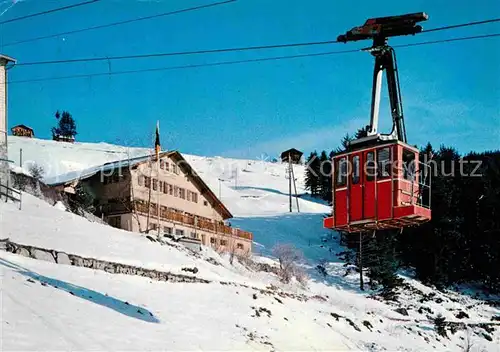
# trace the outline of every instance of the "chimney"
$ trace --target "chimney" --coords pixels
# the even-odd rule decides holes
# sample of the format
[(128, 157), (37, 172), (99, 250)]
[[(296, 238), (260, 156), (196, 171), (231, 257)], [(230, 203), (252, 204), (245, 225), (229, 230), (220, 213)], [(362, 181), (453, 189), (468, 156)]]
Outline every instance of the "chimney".
[(10, 173), (9, 169), (7, 135), (7, 66), (10, 63), (16, 63), (13, 58), (0, 54), (0, 184), (10, 186)]

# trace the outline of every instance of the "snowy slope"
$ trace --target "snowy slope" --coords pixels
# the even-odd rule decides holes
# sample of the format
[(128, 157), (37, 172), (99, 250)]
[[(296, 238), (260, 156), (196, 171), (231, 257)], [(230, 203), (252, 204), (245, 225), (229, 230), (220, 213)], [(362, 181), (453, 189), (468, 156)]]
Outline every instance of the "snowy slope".
[[(183, 267), (198, 267), (197, 277), (213, 280), (210, 284), (162, 283), (139, 277), (107, 274), (103, 272), (43, 262), (0, 252), (0, 268), (2, 296), (2, 349), (9, 350), (242, 350), (396, 350), (412, 351), (437, 350), (462, 351), (467, 333), (459, 331), (446, 339), (437, 335), (429, 318), (441, 313), (450, 321), (473, 323), (490, 322), (500, 311), (469, 296), (456, 293), (441, 293), (406, 277), (413, 290), (401, 293), (400, 304), (389, 304), (368, 298), (369, 293), (358, 291), (355, 275), (344, 276), (345, 269), (335, 254), (342, 249), (331, 233), (322, 228), (322, 216), (329, 212), (329, 207), (302, 196), (300, 200), (301, 213), (288, 213), (288, 181), (285, 177), (285, 165), (270, 162), (193, 156), (187, 155), (187, 159), (236, 216), (231, 223), (254, 233), (254, 253), (270, 257), (275, 243), (291, 243), (303, 251), (312, 276), (307, 289), (294, 284), (282, 286), (274, 275), (250, 271), (239, 264), (233, 265), (208, 249), (198, 257), (184, 249), (152, 242), (141, 236), (91, 222), (25, 194), (21, 212), (12, 204), (0, 204), (0, 238), (9, 237), (12, 241), (122, 263), (180, 273)], [(137, 156), (146, 153), (146, 149), (130, 149), (106, 144), (76, 143), (72, 145), (41, 140), (9, 137), (10, 159), (23, 148), (23, 161), (31, 160), (46, 168), (48, 177), (57, 177), (59, 172), (77, 171), (121, 158)], [(500, 351), (500, 330), (487, 334), (493, 341), (487, 341), (480, 328), (472, 330), (469, 337), (478, 351)], [(271, 284), (307, 296), (307, 301), (264, 294), (251, 287), (261, 289)], [(314, 266), (324, 261), (330, 275), (324, 278), (315, 274)], [(298, 193), (303, 193), (303, 169), (296, 167)], [(455, 318), (458, 311), (466, 311), (470, 318), (463, 320)], [(407, 308), (410, 315), (404, 316), (393, 309), (401, 306)], [(244, 284), (248, 287), (219, 285), (220, 281)], [(263, 309), (257, 317), (254, 309), (269, 308), (270, 316)], [(272, 259), (255, 259), (273, 263)]]

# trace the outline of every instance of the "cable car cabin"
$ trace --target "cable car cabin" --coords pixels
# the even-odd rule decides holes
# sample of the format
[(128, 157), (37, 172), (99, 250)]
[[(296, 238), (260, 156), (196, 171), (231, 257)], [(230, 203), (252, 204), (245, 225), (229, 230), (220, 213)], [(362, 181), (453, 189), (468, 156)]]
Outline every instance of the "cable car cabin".
[(417, 225), (429, 221), (431, 217), (430, 202), (430, 177), (429, 166), (419, 162), (419, 153), (417, 149), (397, 140), (392, 140), (375, 145), (361, 147), (338, 154), (333, 159), (333, 216), (324, 219), (324, 227), (345, 232), (362, 232), (380, 229), (391, 229)]

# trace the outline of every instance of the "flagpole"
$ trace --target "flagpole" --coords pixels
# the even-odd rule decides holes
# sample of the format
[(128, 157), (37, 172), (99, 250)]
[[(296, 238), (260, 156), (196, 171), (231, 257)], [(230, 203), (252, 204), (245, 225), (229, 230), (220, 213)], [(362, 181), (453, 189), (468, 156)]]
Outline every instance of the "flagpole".
[(157, 177), (157, 228), (157, 232), (158, 240), (160, 237), (160, 184), (160, 166), (159, 168), (160, 160), (159, 156), (160, 154), (161, 148), (159, 138), (159, 121), (157, 121), (157, 131), (155, 147), (156, 149), (156, 155)]

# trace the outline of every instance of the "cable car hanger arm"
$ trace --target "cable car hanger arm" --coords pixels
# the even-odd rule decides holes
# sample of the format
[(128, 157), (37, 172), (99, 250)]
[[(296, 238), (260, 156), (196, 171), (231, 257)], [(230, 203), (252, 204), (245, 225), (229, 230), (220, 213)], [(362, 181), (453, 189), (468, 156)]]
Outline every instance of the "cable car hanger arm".
[[(382, 139), (387, 140), (399, 140), (405, 143), (407, 142), (399, 80), (396, 56), (393, 48), (387, 44), (388, 38), (393, 36), (412, 35), (422, 32), (422, 27), (416, 24), (429, 18), (424, 12), (405, 15), (368, 19), (363, 26), (355, 27), (343, 35), (338, 36), (337, 40), (345, 43), (348, 42), (369, 39), (373, 39), (373, 46), (365, 50), (370, 52), (375, 58), (373, 77), (370, 123), (367, 132), (367, 136), (378, 136)], [(378, 130), (378, 124), (380, 105), (382, 78), (382, 74), (385, 69), (386, 73), (387, 82), (393, 127), (391, 133), (387, 135), (379, 135)]]

